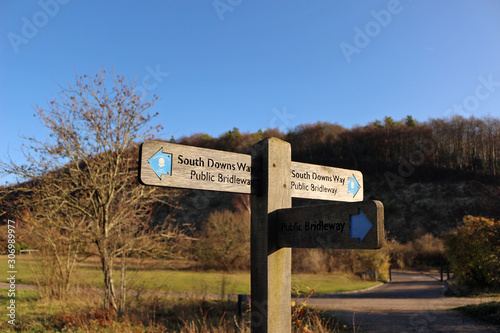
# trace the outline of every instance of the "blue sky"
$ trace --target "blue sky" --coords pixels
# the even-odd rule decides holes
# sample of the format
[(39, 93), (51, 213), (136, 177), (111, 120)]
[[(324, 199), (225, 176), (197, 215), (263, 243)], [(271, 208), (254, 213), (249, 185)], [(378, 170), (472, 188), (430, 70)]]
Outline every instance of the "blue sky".
[(163, 137), (167, 139), (201, 132), (216, 136), (234, 127), (247, 131), (277, 127), (285, 131), (300, 124), (327, 121), (350, 128), (389, 116), (398, 121), (409, 115), (420, 121), (457, 114), (465, 116), (500, 116), (500, 2), (496, 0), (305, 1), (291, 0), (283, 1), (218, 0), (198, 1), (146, 1), (42, 0), (38, 1), (1, 1), (0, 6), (0, 158), (5, 159), (8, 153), (21, 162), (19, 134), (43, 138), (46, 134), (34, 114), (34, 105), (45, 107), (52, 94), (59, 91), (58, 85), (74, 81), (74, 74), (92, 74), (103, 67), (136, 80), (140, 86), (146, 79), (152, 92), (161, 98), (151, 111), (160, 113), (158, 120), (165, 128)]

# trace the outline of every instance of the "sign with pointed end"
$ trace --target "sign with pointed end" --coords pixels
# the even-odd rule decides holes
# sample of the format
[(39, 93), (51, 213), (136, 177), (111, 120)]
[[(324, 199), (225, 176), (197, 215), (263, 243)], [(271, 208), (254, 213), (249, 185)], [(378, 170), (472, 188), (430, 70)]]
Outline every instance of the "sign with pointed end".
[[(382, 247), (384, 240), (384, 218), (383, 205), (378, 201), (363, 202), (363, 174), (358, 171), (291, 161), (291, 148), (289, 144), (276, 138), (268, 138), (252, 146), (252, 155), (241, 154), (156, 141), (147, 141), (141, 144), (139, 178), (143, 184), (159, 186), (251, 194), (251, 232), (252, 332), (264, 332), (283, 333), (291, 331), (290, 295), (291, 291), (291, 248), (358, 249), (374, 249)], [(316, 199), (343, 202), (338, 204), (291, 208), (292, 198)]]
[(181, 188), (239, 193), (251, 193), (251, 160), (249, 155), (169, 143), (165, 142), (147, 141), (141, 145), (140, 179), (143, 184)]
[(149, 160), (148, 158), (148, 163), (151, 167), (151, 168), (161, 181), (163, 175), (171, 175), (172, 165), (172, 154), (164, 153), (161, 147)]
[(281, 209), (276, 212), (273, 228), (279, 247), (305, 248), (344, 249), (376, 249), (382, 247), (384, 240), (384, 215), (383, 206), (380, 201), (368, 201), (356, 203), (343, 203)]
[(364, 214), (360, 208), (359, 210), (359, 214), (350, 216), (350, 238), (358, 238), (360, 243), (364, 238), (373, 226), (369, 219)]
[[(256, 167), (251, 165), (251, 156), (243, 154), (155, 141), (146, 141), (141, 146), (140, 179), (143, 184), (150, 185), (239, 193), (258, 194), (258, 186), (252, 187), (252, 183), (258, 183), (259, 179), (252, 179), (251, 170)], [(297, 198), (349, 202), (358, 202), (363, 200), (363, 174), (359, 171), (291, 161), (290, 169), (290, 181), (291, 197)]]
[(355, 197), (358, 192), (360, 188), (360, 185), (353, 173), (352, 178), (348, 178), (348, 192), (350, 193)]
[(363, 176), (360, 171), (304, 163), (291, 161), (291, 183), (292, 197), (320, 200), (326, 200), (348, 202), (354, 202), (363, 201), (363, 189), (362, 191)]

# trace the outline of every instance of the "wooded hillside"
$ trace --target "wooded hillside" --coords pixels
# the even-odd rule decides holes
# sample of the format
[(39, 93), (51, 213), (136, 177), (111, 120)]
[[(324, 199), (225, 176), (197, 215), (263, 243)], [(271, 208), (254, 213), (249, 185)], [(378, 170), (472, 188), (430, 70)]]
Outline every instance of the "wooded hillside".
[(213, 138), (206, 134), (196, 134), (175, 140), (178, 143), (195, 146), (248, 153), (251, 146), (263, 138), (271, 136), (280, 138), (291, 143), (293, 160), (341, 167), (358, 169), (370, 174), (382, 174), (398, 166), (403, 159), (419, 166), (419, 173), (434, 177), (439, 170), (453, 171), (454, 176), (459, 172), (470, 172), (482, 175), (498, 175), (500, 140), (500, 119), (490, 117), (480, 119), (472, 117), (468, 119), (458, 116), (448, 119), (434, 119), (420, 123), (408, 116), (405, 120), (396, 122), (387, 116), (383, 121), (375, 121), (367, 125), (347, 129), (337, 124), (322, 122), (300, 125), (285, 134), (276, 129), (261, 131), (254, 133), (242, 133), (236, 128), (225, 133), (217, 138)]
[[(375, 121), (367, 125), (348, 129), (339, 125), (324, 122), (300, 125), (285, 134), (276, 129), (251, 133), (241, 133), (235, 128), (214, 139), (206, 134), (196, 134), (176, 140), (176, 143), (216, 149), (248, 153), (252, 145), (265, 137), (274, 136), (290, 142), (292, 147), (292, 160), (297, 161), (360, 170), (364, 176), (365, 200), (377, 199), (383, 201), (385, 208), (385, 224), (390, 236), (402, 241), (414, 240), (427, 232), (438, 236), (455, 229), (467, 214), (500, 219), (500, 177), (498, 177), (500, 140), (500, 119), (490, 117), (481, 119), (457, 117), (446, 119), (433, 119), (419, 124), (409, 116), (405, 119), (397, 122), (388, 117), (381, 121)], [(199, 191), (189, 191), (180, 204), (189, 208), (177, 217), (179, 222), (198, 226), (215, 210), (230, 209), (234, 202), (243, 200), (226, 193)], [(325, 202), (294, 199), (294, 206), (317, 204)]]
[[(467, 214), (500, 219), (500, 179), (498, 175), (500, 164), (500, 119), (491, 117), (483, 119), (455, 117), (448, 119), (433, 119), (419, 124), (409, 116), (400, 122), (387, 117), (382, 121), (375, 121), (367, 125), (347, 129), (339, 125), (325, 122), (300, 125), (286, 133), (273, 129), (251, 133), (241, 133), (236, 127), (216, 138), (202, 133), (170, 140), (175, 143), (249, 154), (252, 145), (267, 137), (276, 137), (292, 143), (292, 160), (357, 170), (363, 172), (365, 200), (377, 199), (384, 203), (387, 229), (392, 237), (404, 242), (427, 232), (438, 235), (455, 229)], [(237, 205), (248, 204), (249, 196), (205, 191), (190, 190), (185, 192), (175, 218), (176, 224), (198, 230), (211, 213), (217, 210), (238, 210)], [(171, 213), (171, 207), (160, 207), (154, 219), (156, 223), (162, 223)], [(318, 204), (325, 202), (294, 199), (294, 206)]]

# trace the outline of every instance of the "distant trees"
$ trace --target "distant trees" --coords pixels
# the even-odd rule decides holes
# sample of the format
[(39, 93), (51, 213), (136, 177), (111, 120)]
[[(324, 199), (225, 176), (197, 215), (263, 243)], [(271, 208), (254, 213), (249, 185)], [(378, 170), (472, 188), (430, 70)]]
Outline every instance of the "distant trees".
[(294, 249), (292, 253), (292, 272), (303, 273), (347, 272), (359, 274), (367, 270), (377, 271), (377, 275), (380, 280), (388, 280), (389, 276), (390, 259), (388, 246), (384, 246), (382, 249), (374, 250), (367, 250), (323, 249)]
[(291, 143), (293, 160), (350, 168), (354, 168), (373, 173), (382, 173), (391, 168), (397, 168), (403, 159), (419, 166), (422, 173), (426, 170), (431, 178), (435, 174), (434, 170), (447, 170), (471, 172), (489, 175), (497, 175), (500, 164), (500, 119), (491, 117), (479, 118), (471, 117), (467, 119), (459, 116), (447, 119), (432, 119), (426, 122), (417, 122), (409, 115), (399, 122), (387, 116), (382, 121), (377, 120), (365, 126), (357, 126), (349, 130), (339, 125), (326, 122), (299, 125), (285, 134), (274, 129), (252, 133), (240, 133), (238, 129), (234, 128), (215, 139), (202, 134), (181, 138), (178, 142), (197, 146), (248, 153), (251, 146), (263, 138), (270, 136), (278, 137)]
[(411, 127), (416, 127), (417, 125), (416, 121), (415, 121), (411, 115), (409, 115), (406, 117), (405, 124), (406, 126)]
[(250, 216), (249, 211), (232, 212), (227, 210), (222, 211), (214, 211), (202, 225), (202, 232), (197, 244), (197, 256), (202, 266), (209, 269), (219, 269), (227, 271), (243, 269), (248, 269), (250, 266)]
[(400, 243), (393, 239), (388, 244), (390, 248), (391, 264), (392, 268), (419, 268), (442, 267), (448, 263), (445, 252), (444, 244), (442, 239), (428, 233), (406, 243)]
[(489, 174), (496, 175), (499, 167), (500, 131), (500, 120), (489, 117), (482, 119), (472, 117), (468, 119), (456, 116), (447, 121), (442, 119), (434, 119), (429, 122), (432, 129), (432, 133), (437, 144), (436, 154), (431, 157), (431, 163), (441, 167), (460, 170), (469, 170)]
[(49, 104), (47, 108), (36, 107), (37, 115), (50, 135), (42, 141), (32, 137), (25, 137), (27, 144), (24, 148), (27, 164), (20, 165), (12, 161), (0, 162), (0, 170), (5, 173), (15, 174), (28, 182), (3, 190), (14, 191), (23, 197), (18, 208), (26, 226), (36, 234), (40, 243), (36, 246), (53, 255), (54, 260), (62, 262), (56, 268), (69, 278), (76, 257), (95, 254), (100, 258), (104, 281), (104, 306), (114, 311), (124, 307), (125, 292), (122, 284), (121, 303), (118, 302), (113, 275), (116, 259), (120, 257), (123, 266), (130, 254), (165, 250), (160, 245), (166, 244), (173, 235), (161, 225), (153, 226), (150, 219), (155, 203), (159, 200), (173, 205), (175, 197), (174, 192), (168, 194), (157, 187), (146, 187), (139, 184), (137, 178), (138, 142), (152, 137), (158, 128), (151, 127), (150, 122), (154, 116), (147, 111), (155, 103), (156, 97), (148, 98), (137, 93), (134, 84), (113, 73), (107, 74), (104, 70), (94, 75), (77, 76), (75, 84), (61, 87), (61, 91)]
[[(303, 124), (296, 127), (287, 134), (285, 140), (290, 142), (292, 146), (292, 155), (295, 160), (309, 160), (316, 159), (318, 163), (323, 162), (323, 158), (328, 159), (332, 157), (331, 155), (337, 155), (339, 151), (336, 151), (335, 143), (339, 141), (340, 135), (346, 130), (341, 125), (324, 122), (319, 122), (312, 124)], [(324, 161), (324, 163), (328, 163), (328, 161)]]
[(389, 116), (385, 116), (384, 119), (384, 127), (389, 129), (392, 128), (397, 125), (393, 119), (393, 118)]
[[(395, 168), (400, 164), (402, 159), (412, 162), (426, 169), (445, 169), (459, 171), (470, 171), (482, 174), (497, 175), (500, 164), (499, 154), (500, 144), (500, 119), (489, 117), (481, 119), (472, 117), (468, 119), (457, 116), (450, 119), (432, 119), (427, 122), (417, 123), (410, 115), (404, 121), (398, 122), (387, 116), (383, 122), (376, 121), (366, 126), (354, 128), (350, 130), (340, 128), (334, 131), (335, 135), (325, 135), (325, 128), (329, 128), (327, 123), (298, 126), (286, 136), (285, 140), (289, 141), (292, 145), (294, 159), (308, 162), (312, 162), (364, 170), (368, 170), (372, 173), (382, 172), (390, 168)], [(431, 142), (434, 149), (428, 149)]]
[(234, 127), (233, 129), (221, 134), (218, 138), (214, 138), (207, 134), (199, 133), (194, 134), (188, 137), (182, 137), (176, 141), (178, 143), (200, 147), (236, 152), (249, 153), (251, 147), (256, 143), (267, 137), (275, 137), (283, 139), (285, 136), (278, 128), (272, 129), (268, 129), (264, 131), (260, 130), (254, 133), (241, 133), (238, 128)]

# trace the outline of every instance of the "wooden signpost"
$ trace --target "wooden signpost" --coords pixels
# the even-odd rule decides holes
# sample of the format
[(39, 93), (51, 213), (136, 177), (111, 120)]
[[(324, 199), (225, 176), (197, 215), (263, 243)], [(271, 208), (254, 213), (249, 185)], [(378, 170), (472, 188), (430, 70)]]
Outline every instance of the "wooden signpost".
[(277, 210), (277, 218), (274, 226), (274, 231), (278, 236), (278, 247), (302, 248), (377, 249), (382, 247), (384, 238), (383, 231), (384, 212), (382, 203), (378, 201), (367, 201), (358, 203), (342, 203), (283, 209)]
[(297, 198), (302, 198), (320, 200), (350, 202), (357, 202), (363, 200), (363, 180), (362, 173), (358, 171), (296, 162), (291, 162), (291, 179), (292, 197)]
[[(295, 162), (291, 162), (291, 148), (289, 143), (275, 138), (268, 138), (253, 146), (251, 155), (241, 154), (161, 142), (149, 141), (142, 144), (139, 177), (143, 184), (150, 185), (251, 194), (251, 310), (252, 332), (291, 332), (291, 248), (308, 248), (371, 249), (380, 248), (384, 242), (383, 207), (379, 201), (363, 202), (363, 177), (359, 171)], [(343, 202), (338, 204), (291, 208), (292, 197)]]
[[(239, 193), (256, 194), (257, 186), (252, 186), (252, 178), (251, 174), (252, 166), (251, 156), (243, 154), (155, 141), (147, 141), (142, 144), (140, 176), (142, 183), (150, 185)], [(291, 162), (291, 167), (285, 172), (290, 173), (290, 180), (291, 196), (297, 198), (349, 202), (363, 201), (363, 180), (362, 173), (358, 171), (296, 162)], [(259, 177), (253, 181), (260, 181)], [(256, 168), (255, 162), (253, 168)]]
[(251, 193), (251, 160), (249, 155), (235, 153), (162, 142), (147, 141), (142, 144), (140, 178), (144, 184), (162, 186), (239, 193)]

